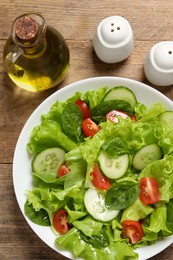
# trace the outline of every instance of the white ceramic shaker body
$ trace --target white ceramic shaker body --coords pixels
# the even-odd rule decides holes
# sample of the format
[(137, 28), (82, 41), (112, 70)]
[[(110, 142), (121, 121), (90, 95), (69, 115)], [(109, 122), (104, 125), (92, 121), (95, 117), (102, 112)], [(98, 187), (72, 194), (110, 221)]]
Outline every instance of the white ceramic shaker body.
[(106, 18), (100, 22), (94, 35), (93, 42), (93, 46), (96, 53), (99, 59), (106, 63), (115, 63), (120, 62), (128, 58), (128, 57), (131, 53), (133, 49), (134, 44), (133, 33), (131, 26), (128, 21), (124, 18), (120, 16), (112, 16)]
[(173, 41), (164, 41), (156, 44), (151, 48), (145, 60), (144, 67), (144, 72), (147, 79), (153, 84), (157, 86), (169, 86), (173, 84)]

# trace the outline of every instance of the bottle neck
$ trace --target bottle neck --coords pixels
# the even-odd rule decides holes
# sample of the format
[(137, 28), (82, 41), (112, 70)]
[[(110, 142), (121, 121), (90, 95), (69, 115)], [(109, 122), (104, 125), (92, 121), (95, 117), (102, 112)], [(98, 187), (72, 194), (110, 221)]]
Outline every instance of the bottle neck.
[(26, 46), (27, 45), (23, 45), (21, 46), (20, 44), (20, 48), (23, 50), (23, 54), (29, 58), (33, 58), (38, 57), (42, 55), (46, 48), (46, 40), (44, 36), (43, 38), (38, 40), (33, 44)]
[(31, 58), (34, 56), (38, 56), (42, 54), (45, 49), (46, 45), (45, 35), (46, 31), (44, 19), (42, 16), (35, 14), (27, 14), (29, 15), (24, 15), (17, 18), (14, 22), (12, 32), (12, 36), (14, 43), (22, 49), (25, 56), (26, 55)]

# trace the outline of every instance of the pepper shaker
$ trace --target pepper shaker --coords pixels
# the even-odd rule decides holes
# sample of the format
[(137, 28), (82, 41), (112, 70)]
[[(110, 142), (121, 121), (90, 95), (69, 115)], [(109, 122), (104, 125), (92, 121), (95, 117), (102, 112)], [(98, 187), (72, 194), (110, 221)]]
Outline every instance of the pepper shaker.
[(108, 17), (101, 21), (96, 30), (93, 40), (93, 46), (96, 53), (99, 59), (106, 63), (116, 63), (124, 60), (128, 58), (132, 51), (134, 43), (133, 36), (133, 32), (131, 26), (127, 20), (123, 17), (119, 16), (110, 16), (112, 17)]
[(159, 86), (168, 86), (173, 84), (173, 41), (163, 41), (154, 45), (150, 50), (145, 60), (144, 67), (144, 71), (147, 79), (153, 84)]

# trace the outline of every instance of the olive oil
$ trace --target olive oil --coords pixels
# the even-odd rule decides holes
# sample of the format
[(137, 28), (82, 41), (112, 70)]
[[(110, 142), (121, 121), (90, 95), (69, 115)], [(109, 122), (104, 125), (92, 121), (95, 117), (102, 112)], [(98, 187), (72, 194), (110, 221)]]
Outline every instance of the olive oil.
[(41, 91), (52, 88), (60, 83), (64, 78), (69, 68), (69, 49), (65, 40), (61, 34), (56, 30), (49, 26), (45, 27), (43, 16), (30, 14), (19, 17), (15, 21), (12, 29), (12, 33), (7, 42), (4, 48), (4, 64), (7, 72), (12, 81), (18, 86), (26, 90), (34, 92)]

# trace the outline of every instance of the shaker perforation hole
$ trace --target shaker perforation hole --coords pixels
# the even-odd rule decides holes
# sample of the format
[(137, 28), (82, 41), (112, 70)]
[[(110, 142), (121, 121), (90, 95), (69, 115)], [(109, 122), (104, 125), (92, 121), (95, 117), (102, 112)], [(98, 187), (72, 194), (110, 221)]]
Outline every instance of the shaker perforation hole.
[[(121, 29), (120, 26), (118, 26), (114, 29), (112, 28), (111, 31), (112, 32), (114, 32), (116, 28), (117, 32), (118, 31)], [(116, 25), (113, 23), (111, 23), (111, 25), (112, 27)]]
[(169, 55), (173, 54), (173, 52), (172, 51), (168, 51), (168, 53)]

